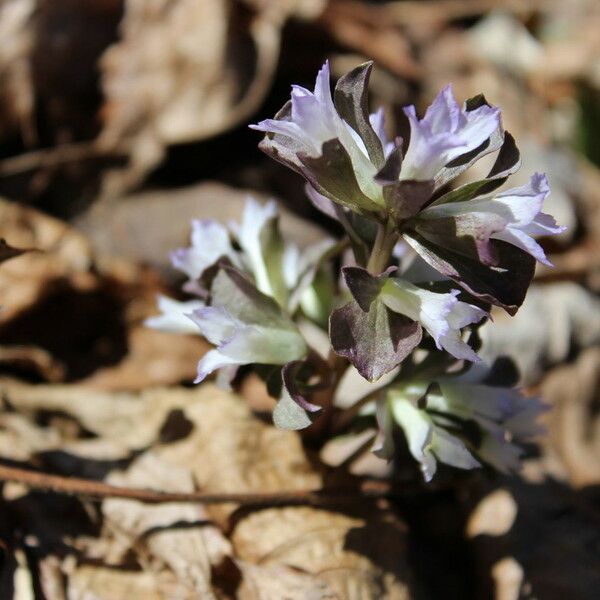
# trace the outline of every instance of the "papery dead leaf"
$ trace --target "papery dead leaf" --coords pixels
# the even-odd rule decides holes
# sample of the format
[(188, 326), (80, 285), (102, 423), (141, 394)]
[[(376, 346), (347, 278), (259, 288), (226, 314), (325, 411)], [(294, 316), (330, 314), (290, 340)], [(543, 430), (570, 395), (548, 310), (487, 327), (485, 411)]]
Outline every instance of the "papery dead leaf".
[(600, 418), (597, 414), (597, 401), (600, 390), (600, 349), (596, 347), (583, 352), (575, 364), (558, 368), (551, 372), (542, 385), (542, 394), (545, 400), (552, 405), (553, 409), (549, 417), (549, 439), (551, 451), (556, 453), (566, 469), (567, 476), (574, 486), (594, 485), (600, 483)]
[[(154, 506), (131, 500), (109, 499), (104, 501), (102, 509), (108, 534), (115, 540), (105, 560), (119, 564), (127, 551), (133, 550), (143, 556), (144, 548), (153, 561), (159, 560), (174, 572), (178, 581), (189, 589), (189, 593), (208, 599), (215, 598), (211, 586), (211, 563), (218, 564), (231, 552), (230, 544), (217, 528), (207, 522), (207, 513), (201, 505), (169, 503)], [(151, 452), (146, 452), (124, 472), (112, 474), (107, 480), (113, 484), (131, 487), (151, 487), (167, 491), (191, 492), (194, 488), (190, 467), (186, 465), (175, 465), (162, 460)]]
[(287, 18), (296, 11), (300, 14), (316, 16), (320, 12), (323, 2), (300, 0), (272, 3), (252, 2), (240, 3), (218, 0), (205, 0), (200, 3), (190, 0), (161, 0), (150, 5), (140, 0), (127, 0), (121, 27), (121, 40), (107, 50), (101, 61), (105, 99), (104, 115), (105, 123), (99, 141), (100, 146), (109, 149), (126, 148), (130, 156), (130, 164), (126, 173), (113, 176), (108, 185), (112, 192), (133, 185), (161, 160), (167, 145), (198, 140), (217, 134), (247, 119), (261, 102), (269, 87), (278, 60), (281, 28)]
[(403, 525), (384, 514), (380, 519), (366, 521), (360, 518), (353, 518), (337, 513), (306, 507), (293, 508), (273, 508), (253, 513), (242, 520), (233, 531), (232, 540), (235, 552), (242, 560), (266, 567), (286, 567), (310, 574), (316, 579), (317, 586), (333, 592), (332, 598), (350, 600), (366, 598), (391, 599), (409, 599), (409, 575), (406, 561), (406, 531)]
[(497, 358), (503, 356), (513, 359), (520, 372), (522, 383), (531, 384), (538, 381), (547, 367), (561, 362), (567, 357), (573, 345), (580, 348), (592, 346), (600, 342), (600, 300), (584, 288), (574, 283), (559, 283), (531, 286), (525, 301), (517, 315), (509, 319), (498, 311), (492, 311), (494, 321), (485, 324), (480, 330), (483, 345), (479, 355), (490, 364)]
[[(76, 225), (89, 239), (96, 253), (102, 255), (123, 257), (133, 261), (142, 261), (160, 270), (167, 277), (172, 279), (177, 275), (169, 261), (169, 253), (175, 248), (187, 246), (190, 224), (193, 219), (212, 219), (224, 223), (234, 220), (239, 221), (243, 213), (246, 198), (251, 195), (262, 202), (267, 200), (266, 195), (246, 190), (240, 190), (217, 182), (204, 182), (200, 184), (175, 190), (161, 190), (147, 191), (109, 200), (100, 200), (85, 214), (76, 221)], [(280, 224), (283, 237), (303, 248), (322, 240), (326, 233), (315, 224), (300, 218), (280, 204)]]
[(3, 137), (17, 129), (27, 144), (32, 145), (37, 139), (34, 121), (34, 93), (30, 60), (30, 56), (34, 42), (34, 32), (32, 26), (32, 19), (36, 6), (35, 0), (8, 0), (0, 5), (0, 38), (2, 42), (0, 49), (0, 127)]

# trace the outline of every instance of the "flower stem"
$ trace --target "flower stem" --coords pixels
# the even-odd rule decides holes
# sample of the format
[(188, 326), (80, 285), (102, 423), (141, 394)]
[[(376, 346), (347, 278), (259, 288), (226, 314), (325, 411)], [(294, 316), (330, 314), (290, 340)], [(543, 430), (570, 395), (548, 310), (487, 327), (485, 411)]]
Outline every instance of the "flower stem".
[(385, 270), (389, 263), (393, 249), (397, 241), (398, 235), (397, 230), (389, 220), (385, 224), (381, 223), (378, 226), (376, 237), (370, 257), (367, 266), (367, 270), (373, 274), (378, 274)]

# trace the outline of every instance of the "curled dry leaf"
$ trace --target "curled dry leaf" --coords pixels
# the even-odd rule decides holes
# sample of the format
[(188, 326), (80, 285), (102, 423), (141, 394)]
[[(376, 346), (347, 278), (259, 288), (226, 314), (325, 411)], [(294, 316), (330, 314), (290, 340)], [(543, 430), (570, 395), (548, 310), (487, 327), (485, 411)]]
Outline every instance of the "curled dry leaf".
[(288, 600), (338, 600), (337, 596), (325, 581), (319, 579), (309, 574), (303, 573), (293, 568), (280, 565), (259, 565), (237, 560), (236, 563), (242, 574), (242, 581), (237, 592), (237, 599), (242, 600), (279, 600), (284, 597)]
[[(102, 510), (108, 537), (114, 539), (112, 547), (108, 549), (105, 560), (118, 564), (122, 562), (127, 552), (132, 550), (140, 554), (147, 552), (152, 559), (154, 570), (158, 561), (173, 571), (181, 584), (187, 587), (189, 594), (197, 594), (208, 600), (215, 598), (211, 588), (211, 564), (219, 564), (231, 551), (229, 542), (217, 528), (208, 522), (206, 511), (201, 505), (171, 503), (156, 505), (148, 505), (137, 501), (118, 499), (108, 499), (103, 502)], [(150, 451), (145, 453), (130, 466), (126, 472), (112, 474), (107, 480), (113, 484), (132, 487), (152, 487), (167, 491), (191, 492), (195, 489), (190, 469), (185, 465), (176, 465), (166, 462)]]
[(92, 565), (75, 566), (67, 573), (68, 577), (67, 592), (69, 600), (110, 600), (120, 598), (131, 600), (163, 600), (167, 598), (178, 598), (185, 599), (190, 598), (189, 591), (185, 585), (177, 581), (176, 577), (171, 571), (155, 572), (149, 571), (137, 572)]
[[(194, 219), (212, 219), (225, 223), (241, 220), (246, 200), (250, 194), (262, 202), (268, 199), (264, 195), (213, 182), (203, 182), (196, 185), (175, 189), (146, 191), (120, 197), (117, 202), (113, 199), (101, 199), (77, 221), (77, 227), (88, 237), (96, 254), (121, 257), (134, 261), (142, 261), (160, 270), (167, 277), (173, 278), (174, 271), (168, 259), (171, 249), (188, 246), (190, 222)], [(283, 206), (279, 206), (281, 231), (285, 238), (303, 248), (322, 240), (326, 233), (315, 224), (300, 218)]]
[(259, 105), (269, 88), (279, 56), (280, 30), (286, 19), (294, 13), (307, 17), (316, 16), (325, 2), (310, 0), (291, 0), (284, 2), (237, 2), (218, 0), (161, 0), (151, 4), (138, 0), (128, 0), (125, 4), (125, 14), (120, 26), (121, 40), (108, 49), (101, 60), (102, 84), (105, 97), (104, 126), (99, 141), (104, 148), (126, 150), (130, 157), (129, 170), (116, 185), (120, 187), (135, 183), (160, 161), (166, 145), (199, 140), (219, 133), (247, 119)]
[(196, 375), (198, 361), (210, 346), (202, 338), (194, 336), (174, 335), (147, 328), (143, 326), (134, 326), (127, 333), (127, 343), (128, 351), (124, 358), (114, 366), (101, 367), (80, 383), (92, 388), (110, 391), (127, 390), (134, 391), (143, 389), (151, 385), (169, 384), (180, 381), (192, 381)]
[(553, 408), (548, 422), (549, 436), (549, 445), (552, 452), (557, 454), (566, 471), (566, 475), (573, 485), (577, 487), (600, 484), (600, 418), (598, 414), (598, 399), (600, 391), (600, 349), (596, 347), (583, 352), (575, 364), (557, 368), (549, 374), (542, 384), (542, 396)]
[(10, 240), (11, 247), (0, 247), (0, 259), (22, 253), (11, 248), (36, 248), (17, 259), (3, 262), (0, 271), (0, 334), (4, 343), (0, 348), (0, 362), (20, 372), (29, 373), (51, 382), (82, 379), (92, 387), (106, 389), (138, 389), (150, 385), (177, 383), (195, 378), (196, 363), (209, 346), (200, 337), (168, 335), (142, 327), (141, 322), (155, 311), (155, 297), (160, 290), (157, 277), (134, 263), (94, 254), (84, 236), (64, 223), (30, 208), (0, 200), (0, 236)]
[(526, 300), (517, 314), (509, 320), (499, 311), (493, 311), (493, 323), (487, 323), (480, 330), (483, 345), (479, 355), (490, 364), (498, 357), (507, 356), (513, 359), (520, 372), (522, 382), (526, 384), (538, 383), (548, 365), (555, 365), (566, 359), (573, 347), (584, 348), (598, 344), (600, 340), (600, 300), (583, 287), (571, 282), (531, 285)]
[[(406, 560), (406, 529), (389, 514), (367, 520), (307, 507), (290, 507), (266, 509), (247, 516), (236, 527), (232, 536), (234, 551), (241, 560), (257, 565), (271, 572), (276, 568), (291, 568), (298, 572), (311, 575), (315, 583), (315, 597), (351, 600), (374, 598), (401, 600), (410, 597), (410, 583)], [(263, 598), (252, 593), (252, 587), (249, 582), (243, 599)], [(256, 578), (258, 569), (254, 568), (249, 573)], [(277, 585), (266, 588), (271, 591), (270, 598)]]
[(0, 199), (0, 238), (7, 238), (12, 246), (19, 248), (36, 248), (39, 252), (27, 253), (17, 261), (9, 261), (0, 268), (0, 305), (4, 308), (0, 314), (0, 324), (5, 323), (18, 313), (30, 307), (43, 295), (50, 281), (60, 279), (77, 279), (82, 285), (89, 284), (89, 279), (86, 275), (92, 261), (91, 250), (84, 237), (57, 219), (44, 215), (36, 210)]
[[(150, 388), (140, 394), (103, 392), (76, 385), (29, 385), (5, 379), (0, 382), (1, 387), (11, 405), (19, 412), (33, 417), (37, 414), (51, 412), (65, 413), (77, 421), (85, 430), (133, 452), (143, 450), (165, 437), (176, 442), (165, 444), (155, 449), (162, 460), (174, 465), (185, 465), (191, 469), (194, 480), (200, 489), (209, 492), (259, 492), (319, 489), (322, 483), (320, 477), (311, 467), (303, 452), (300, 440), (294, 433), (279, 430), (254, 418), (245, 402), (239, 397), (208, 384), (193, 389), (177, 388)], [(226, 519), (234, 507), (217, 505), (209, 508), (211, 516)], [(166, 431), (169, 415), (178, 414), (183, 418), (172, 419), (172, 432)]]
[[(0, 49), (0, 127), (3, 138), (6, 134), (20, 133), (25, 142), (30, 145), (37, 141), (34, 122), (34, 93), (30, 61), (30, 56), (34, 40), (34, 32), (31, 21), (36, 7), (36, 0), (8, 0), (0, 5), (0, 38), (2, 42)], [(19, 131), (15, 132), (16, 127)]]
[[(239, 516), (230, 543), (218, 526), (228, 527), (234, 506), (179, 504), (150, 505), (131, 500), (109, 499), (102, 503), (102, 528), (97, 536), (84, 531), (63, 541), (93, 562), (67, 561), (61, 567), (69, 598), (113, 599), (125, 593), (131, 598), (173, 597), (216, 597), (213, 578), (225, 563), (236, 564), (241, 580), (235, 596), (245, 599), (280, 597), (330, 599), (379, 598), (409, 598), (406, 559), (406, 528), (390, 512), (364, 506), (359, 517), (349, 517), (338, 512), (305, 508), (268, 509)], [(2, 391), (15, 412), (4, 416), (1, 429), (8, 448), (13, 434), (28, 442), (14, 457), (21, 460), (43, 457), (58, 471), (71, 472), (75, 463), (63, 457), (79, 458), (80, 469), (84, 461), (126, 459), (128, 467), (110, 472), (106, 480), (117, 485), (177, 491), (277, 491), (321, 488), (322, 480), (306, 458), (297, 433), (277, 429), (256, 419), (242, 399), (207, 384), (194, 389), (151, 389), (139, 394), (97, 392), (83, 386), (31, 385), (3, 379)], [(42, 414), (60, 414), (78, 423), (81, 429), (60, 433), (53, 427), (43, 428), (31, 422)], [(38, 511), (43, 495), (24, 499)], [(57, 528), (50, 539), (55, 543), (65, 535)]]

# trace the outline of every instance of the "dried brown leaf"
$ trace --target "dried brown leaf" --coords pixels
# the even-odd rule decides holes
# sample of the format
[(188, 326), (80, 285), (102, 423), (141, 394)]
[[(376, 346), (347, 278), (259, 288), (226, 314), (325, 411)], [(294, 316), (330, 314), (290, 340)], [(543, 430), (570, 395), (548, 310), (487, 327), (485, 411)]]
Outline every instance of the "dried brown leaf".
[(69, 600), (114, 600), (118, 599), (137, 600), (165, 600), (165, 598), (176, 598), (182, 600), (196, 600), (198, 596), (189, 592), (185, 585), (181, 584), (171, 572), (129, 571), (101, 566), (81, 565), (68, 573), (68, 579), (67, 592)]
[[(179, 582), (201, 597), (209, 599), (215, 597), (211, 588), (211, 564), (219, 564), (231, 551), (230, 544), (219, 530), (208, 522), (206, 512), (201, 505), (169, 503), (154, 506), (131, 500), (109, 499), (104, 501), (102, 509), (108, 534), (115, 541), (105, 557), (110, 562), (120, 563), (128, 551), (132, 550), (143, 555), (145, 551), (155, 564), (157, 560), (175, 573)], [(146, 452), (124, 472), (112, 474), (108, 479), (109, 483), (131, 487), (150, 487), (167, 491), (191, 492), (195, 488), (190, 469), (187, 465), (174, 465), (159, 458), (155, 453)]]
[(132, 186), (161, 160), (166, 145), (199, 140), (219, 133), (247, 119), (259, 105), (269, 88), (278, 60), (281, 28), (287, 17), (295, 11), (318, 14), (322, 2), (300, 0), (272, 3), (254, 2), (242, 3), (218, 0), (160, 0), (151, 4), (138, 0), (127, 0), (121, 27), (121, 39), (106, 51), (100, 63), (105, 101), (103, 113), (105, 121), (99, 144), (108, 149), (124, 148), (130, 153), (130, 164), (127, 171), (119, 176), (114, 174), (107, 185), (112, 190)]
[(232, 542), (237, 556), (247, 562), (270, 568), (277, 566), (290, 568), (313, 576), (316, 580), (316, 590), (331, 590), (334, 598), (351, 600), (364, 598), (393, 599), (405, 599), (410, 597), (406, 556), (406, 531), (403, 525), (388, 515), (366, 521), (361, 518), (354, 518), (338, 513), (306, 507), (291, 507), (266, 509), (249, 515), (238, 524), (232, 535)]
[(557, 453), (571, 483), (577, 487), (598, 484), (600, 480), (600, 418), (598, 414), (598, 400), (600, 389), (600, 348), (596, 347), (583, 352), (575, 364), (560, 367), (551, 372), (542, 384), (542, 396), (553, 408), (548, 425), (551, 451)]
[(21, 134), (26, 143), (31, 144), (37, 140), (34, 122), (34, 110), (35, 96), (33, 87), (30, 58), (34, 40), (34, 31), (32, 25), (32, 19), (36, 6), (35, 0), (9, 0), (0, 4), (0, 38), (2, 42), (0, 49), (0, 128), (4, 137), (7, 133), (15, 133), (15, 129)]
[[(204, 182), (199, 184), (175, 190), (155, 190), (124, 196), (117, 200), (99, 200), (77, 223), (78, 228), (88, 237), (97, 255), (117, 256), (134, 261), (142, 261), (160, 270), (172, 279), (175, 273), (169, 261), (169, 254), (174, 248), (187, 246), (189, 242), (190, 223), (194, 219), (212, 219), (225, 223), (231, 220), (239, 221), (242, 215), (246, 198), (249, 194), (264, 202), (267, 196), (246, 190), (240, 190), (220, 183)], [(316, 225), (300, 218), (280, 205), (280, 223), (283, 237), (303, 247), (324, 239), (325, 232)]]

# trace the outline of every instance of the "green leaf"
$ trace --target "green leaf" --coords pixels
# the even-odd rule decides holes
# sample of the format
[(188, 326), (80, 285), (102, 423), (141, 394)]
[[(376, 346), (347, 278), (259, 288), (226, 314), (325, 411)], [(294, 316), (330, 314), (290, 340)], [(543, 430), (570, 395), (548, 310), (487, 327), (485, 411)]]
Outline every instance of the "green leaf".
[(339, 79), (334, 89), (334, 99), (335, 105), (340, 115), (359, 135), (365, 144), (370, 159), (378, 169), (382, 167), (385, 159), (381, 142), (374, 130), (369, 119), (368, 96), (368, 87), (373, 65), (371, 61), (357, 67)]
[(306, 413), (290, 396), (284, 387), (282, 394), (273, 411), (273, 422), (277, 428), (289, 430), (299, 430), (310, 426), (312, 422)]
[(363, 311), (357, 301), (353, 300), (331, 314), (329, 332), (333, 350), (338, 354), (347, 358), (364, 378), (373, 382), (392, 370), (404, 360), (420, 342), (422, 335), (421, 325), (391, 311), (379, 300), (373, 301), (370, 306), (368, 312)]
[(422, 258), (436, 270), (455, 281), (475, 297), (503, 308), (511, 315), (515, 314), (523, 302), (535, 270), (535, 259), (527, 253), (510, 244), (497, 240), (490, 240), (497, 258), (497, 266), (492, 267), (481, 263), (475, 254), (471, 257), (465, 254), (460, 254), (433, 243), (417, 233), (404, 235), (404, 238)]
[(513, 137), (509, 132), (505, 132), (503, 143), (497, 158), (492, 168), (485, 179), (469, 183), (462, 186), (445, 194), (430, 204), (432, 206), (454, 202), (460, 202), (470, 200), (478, 196), (490, 194), (498, 188), (507, 180), (509, 176), (517, 171), (521, 164), (520, 154)]
[(296, 326), (290, 318), (283, 313), (279, 305), (270, 297), (259, 291), (251, 281), (234, 268), (226, 266), (222, 266), (213, 281), (211, 289), (211, 305), (225, 308), (232, 316), (249, 325), (258, 325), (270, 328), (297, 331)]
[(336, 138), (325, 142), (322, 146), (322, 154), (318, 157), (313, 157), (303, 152), (299, 152), (297, 156), (304, 168), (302, 172), (311, 185), (321, 194), (359, 214), (373, 217), (381, 214), (383, 207), (364, 194), (357, 180), (350, 156), (339, 140)]

